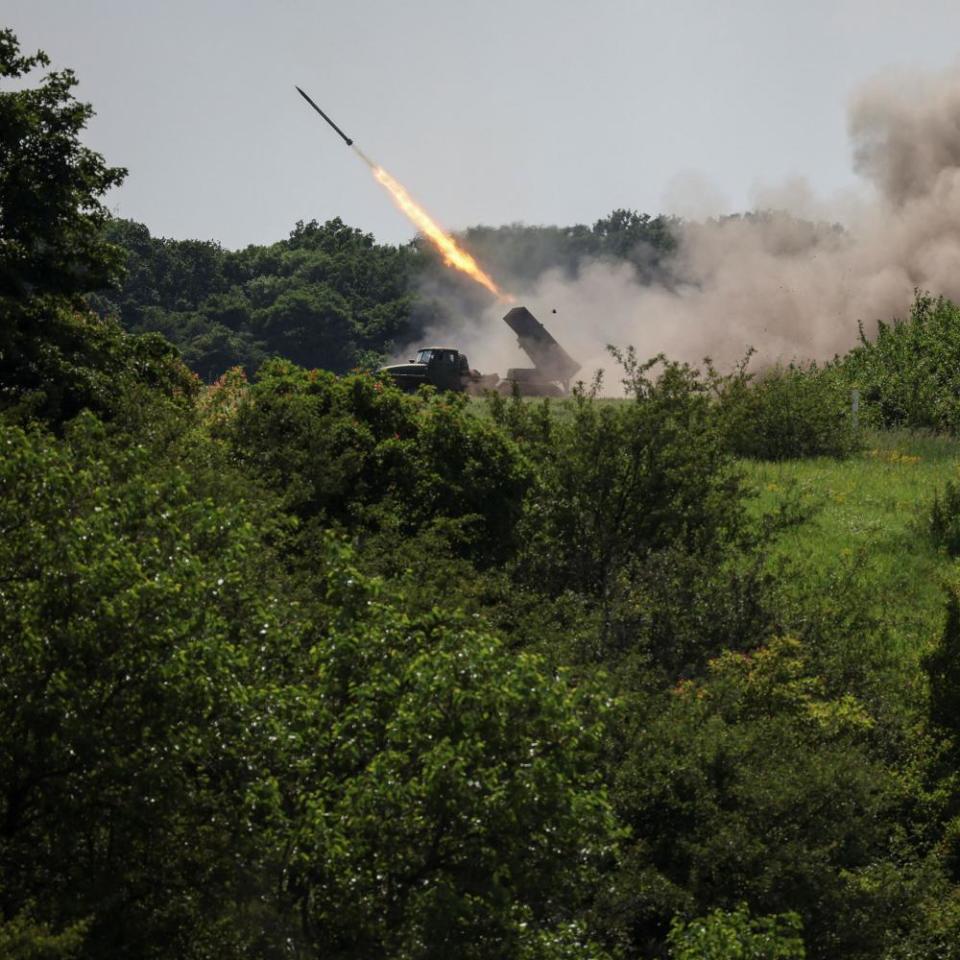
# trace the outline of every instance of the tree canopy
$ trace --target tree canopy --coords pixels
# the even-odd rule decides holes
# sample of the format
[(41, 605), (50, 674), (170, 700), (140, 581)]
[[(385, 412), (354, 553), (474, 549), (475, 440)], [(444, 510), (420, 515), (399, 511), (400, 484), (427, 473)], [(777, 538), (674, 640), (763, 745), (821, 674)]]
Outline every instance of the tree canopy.
[[(169, 345), (158, 338), (126, 339), (114, 320), (93, 315), (82, 297), (121, 279), (123, 252), (104, 235), (108, 213), (101, 200), (106, 190), (121, 183), (126, 171), (108, 166), (100, 155), (83, 145), (79, 136), (93, 111), (89, 105), (78, 102), (71, 92), (77, 81), (71, 70), (48, 72), (37, 87), (0, 91), (0, 317), (0, 408), (16, 408), (54, 420), (70, 417), (86, 406), (106, 412), (112, 408), (117, 380), (146, 378), (165, 383), (169, 393), (184, 395), (193, 389), (190, 377)], [(17, 39), (10, 29), (0, 31), (0, 77), (25, 78), (36, 68), (50, 65), (45, 53), (22, 56)]]

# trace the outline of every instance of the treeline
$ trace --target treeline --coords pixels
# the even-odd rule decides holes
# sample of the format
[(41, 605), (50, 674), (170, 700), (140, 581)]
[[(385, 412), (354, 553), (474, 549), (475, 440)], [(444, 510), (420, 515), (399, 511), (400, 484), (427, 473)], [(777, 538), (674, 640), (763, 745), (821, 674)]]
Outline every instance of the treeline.
[[(939, 644), (922, 654), (891, 649), (882, 618), (858, 593), (812, 598), (791, 588), (796, 570), (768, 562), (774, 538), (804, 517), (788, 495), (774, 512), (759, 512), (735, 456), (849, 455), (861, 441), (848, 410), (851, 384), (876, 423), (952, 425), (927, 378), (957, 387), (960, 310), (922, 297), (911, 316), (833, 365), (725, 375), (620, 353), (627, 400), (604, 403), (587, 387), (559, 406), (491, 397), (482, 417), (460, 395), (406, 395), (366, 372), (341, 376), (280, 358), (264, 362), (254, 383), (237, 370), (205, 388), (160, 335), (132, 335), (90, 310), (86, 298), (120, 275), (118, 251), (104, 242), (103, 190), (123, 175), (78, 142), (88, 112), (71, 98), (72, 76), (54, 72), (37, 87), (0, 95), (0, 681), (0, 957), (277, 957), (517, 960), (741, 958), (847, 960), (960, 957), (960, 713), (960, 601), (948, 596)], [(330, 224), (297, 228), (336, 262), (338, 229), (348, 258), (362, 236)], [(0, 31), (1, 72), (17, 78), (38, 64)], [(960, 506), (955, 490), (935, 505), (941, 536)], [(942, 348), (928, 365), (909, 362), (933, 338)]]
[[(254, 373), (268, 357), (280, 356), (302, 365), (343, 373), (351, 369), (374, 367), (395, 351), (418, 340), (426, 328), (443, 322), (451, 302), (461, 302), (464, 310), (478, 309), (483, 292), (454, 275), (421, 239), (399, 246), (377, 243), (374, 238), (335, 219), (323, 224), (299, 222), (286, 240), (229, 252), (214, 242), (153, 238), (145, 225), (113, 218), (105, 223), (104, 238), (121, 249), (126, 273), (118, 291), (103, 290), (87, 299), (102, 316), (116, 316), (129, 333), (158, 332), (178, 347), (186, 363), (209, 383), (235, 365)], [(642, 279), (654, 276), (674, 244), (668, 219), (619, 210), (591, 226), (471, 228), (462, 239), (494, 274), (529, 284), (547, 269), (559, 269), (574, 277), (587, 260), (610, 259), (632, 263)]]
[(126, 273), (121, 289), (92, 297), (92, 305), (104, 316), (116, 316), (130, 333), (157, 332), (178, 346), (189, 366), (209, 382), (237, 364), (253, 372), (270, 356), (283, 356), (300, 364), (343, 372), (380, 353), (390, 344), (406, 340), (418, 321), (410, 290), (410, 277), (421, 254), (411, 245), (403, 247), (375, 244), (373, 237), (335, 220), (322, 225), (298, 223), (288, 239), (271, 245), (231, 252), (212, 242), (154, 239), (144, 225), (113, 219), (106, 224), (105, 238), (122, 249)]

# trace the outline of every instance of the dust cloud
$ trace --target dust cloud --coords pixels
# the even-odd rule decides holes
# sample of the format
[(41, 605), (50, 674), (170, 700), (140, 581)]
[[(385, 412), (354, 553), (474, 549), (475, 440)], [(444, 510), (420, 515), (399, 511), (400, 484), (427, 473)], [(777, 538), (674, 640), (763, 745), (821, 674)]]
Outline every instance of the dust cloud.
[[(581, 362), (585, 379), (598, 367), (611, 368), (605, 344), (634, 345), (643, 356), (660, 353), (697, 364), (707, 355), (726, 368), (755, 348), (754, 366), (777, 361), (827, 359), (855, 344), (860, 321), (869, 335), (879, 321), (905, 315), (916, 288), (960, 300), (960, 67), (936, 75), (888, 74), (866, 84), (850, 101), (848, 124), (856, 172), (864, 179), (864, 196), (830, 204), (818, 201), (800, 177), (757, 197), (759, 213), (680, 222), (677, 249), (665, 265), (670, 280), (642, 286), (631, 264), (594, 261), (582, 265), (575, 280), (551, 269), (523, 287), (512, 286), (510, 277), (498, 277), (550, 330), (569, 353)], [(503, 375), (507, 367), (530, 365), (501, 321), (503, 307), (493, 305), (480, 317), (464, 317), (462, 323), (429, 332), (432, 339), (462, 345), (474, 366)], [(706, 184), (691, 181), (691, 208), (716, 200)], [(682, 176), (670, 187), (674, 193), (685, 184)]]

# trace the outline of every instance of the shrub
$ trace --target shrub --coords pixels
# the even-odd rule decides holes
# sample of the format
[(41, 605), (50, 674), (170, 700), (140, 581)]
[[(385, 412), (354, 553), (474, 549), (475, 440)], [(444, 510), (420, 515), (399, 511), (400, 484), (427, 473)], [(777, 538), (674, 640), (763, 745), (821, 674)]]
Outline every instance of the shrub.
[(125, 404), (125, 395), (145, 389), (180, 406), (190, 406), (198, 393), (199, 383), (181, 360), (175, 348), (157, 334), (126, 335), (115, 322), (77, 308), (60, 297), (37, 297), (8, 309), (0, 331), (0, 410), (9, 421), (41, 420), (57, 428), (86, 409), (107, 420), (116, 417)]
[(511, 551), (530, 472), (516, 445), (493, 422), (469, 415), (465, 396), (445, 394), (405, 395), (394, 386), (363, 373), (340, 378), (324, 371), (309, 371), (279, 360), (267, 364), (223, 427), (238, 458), (284, 495), (287, 509), (312, 526), (336, 526), (356, 533), (387, 529), (402, 536), (438, 521), (456, 521), (447, 525), (466, 553), (479, 561), (497, 560)]
[(414, 609), (351, 566), (350, 553), (328, 536), (322, 544), (319, 601), (311, 610), (312, 629), (302, 645), (281, 655), (295, 664), (276, 719), (282, 719), (275, 741), (279, 766), (291, 772), (284, 780), (277, 847), (286, 850), (282, 885), (317, 956), (348, 959), (362, 957), (453, 957), (475, 960), (512, 957), (594, 956), (592, 948), (571, 954), (577, 907), (593, 888), (615, 832), (599, 769), (605, 702), (583, 684), (572, 685), (537, 656), (509, 650), (472, 617), (436, 609)]
[(924, 892), (916, 884), (916, 853), (891, 830), (891, 820), (904, 802), (905, 783), (870, 749), (875, 718), (855, 695), (831, 689), (806, 645), (796, 639), (778, 638), (751, 653), (727, 652), (711, 660), (703, 680), (683, 680), (659, 696), (626, 693), (621, 725), (609, 739), (623, 748), (612, 775), (611, 795), (620, 818), (632, 831), (617, 880), (604, 895), (601, 912), (614, 929), (620, 928), (640, 956), (644, 947), (660, 941), (672, 916), (699, 916), (718, 908), (730, 910), (745, 900), (758, 915), (797, 912), (803, 919), (806, 946), (813, 958), (880, 956), (893, 910), (907, 915)]
[(934, 298), (927, 294), (918, 294), (907, 319), (879, 324), (875, 338), (868, 341), (861, 328), (861, 344), (839, 362), (839, 371), (848, 384), (859, 388), (867, 411), (884, 427), (901, 426), (955, 432), (960, 428), (960, 308), (943, 297)]
[(523, 528), (522, 575), (527, 582), (554, 594), (570, 589), (606, 602), (614, 593), (618, 577), (628, 566), (654, 552), (668, 547), (709, 554), (719, 545), (736, 538), (744, 523), (743, 500), (739, 477), (722, 445), (706, 384), (689, 366), (665, 361), (655, 378), (648, 375), (662, 357), (640, 364), (632, 350), (618, 357), (624, 365), (630, 401), (611, 405), (595, 399), (597, 390), (578, 389), (565, 413), (546, 425), (535, 413), (525, 425), (514, 420), (513, 429), (529, 429), (536, 437), (531, 446), (539, 473), (539, 486), (528, 500)]
[(860, 437), (851, 420), (850, 397), (845, 384), (831, 371), (808, 365), (775, 366), (755, 377), (747, 374), (743, 367), (730, 377), (715, 379), (719, 394), (719, 405), (727, 448), (737, 456), (767, 460), (784, 460), (818, 456), (845, 457), (859, 447)]
[[(85, 931), (90, 943), (83, 956), (205, 956), (203, 942), (242, 936), (232, 905), (242, 889), (261, 893), (256, 832), (245, 793), (257, 777), (256, 716), (251, 707), (249, 663), (268, 633), (280, 632), (279, 606), (268, 593), (270, 565), (242, 501), (215, 503), (198, 495), (194, 478), (141, 443), (109, 444), (105, 429), (88, 413), (72, 422), (65, 441), (0, 425), (0, 745), (0, 810), (5, 825), (0, 850), (0, 956), (23, 956), (4, 940), (16, 936), (51, 939), (45, 956), (58, 956)], [(171, 944), (171, 954), (155, 951), (157, 943)], [(260, 515), (257, 530), (270, 526), (270, 518)], [(216, 956), (237, 955), (225, 947)]]

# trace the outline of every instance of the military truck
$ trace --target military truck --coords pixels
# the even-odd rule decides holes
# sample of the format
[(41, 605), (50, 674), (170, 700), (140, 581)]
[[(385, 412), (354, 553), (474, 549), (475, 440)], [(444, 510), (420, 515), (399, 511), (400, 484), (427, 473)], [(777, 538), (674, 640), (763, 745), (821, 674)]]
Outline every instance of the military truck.
[(404, 364), (398, 364), (382, 367), (380, 371), (390, 375), (400, 388), (412, 392), (425, 384), (431, 384), (439, 390), (448, 390), (480, 395), (486, 390), (495, 388), (499, 380), (498, 374), (484, 375), (470, 368), (467, 357), (454, 347), (427, 347), (419, 350), (415, 359), (410, 359)]
[(524, 307), (514, 307), (503, 317), (504, 321), (518, 337), (518, 343), (534, 364), (533, 368), (510, 368), (502, 381), (497, 374), (484, 375), (470, 368), (465, 355), (450, 347), (430, 347), (419, 349), (417, 357), (403, 364), (384, 366), (381, 371), (391, 376), (402, 389), (414, 391), (423, 384), (431, 384), (438, 389), (480, 394), (491, 388), (507, 395), (517, 392), (523, 396), (564, 396), (568, 392), (570, 379), (580, 370), (580, 365), (567, 354), (539, 321)]

